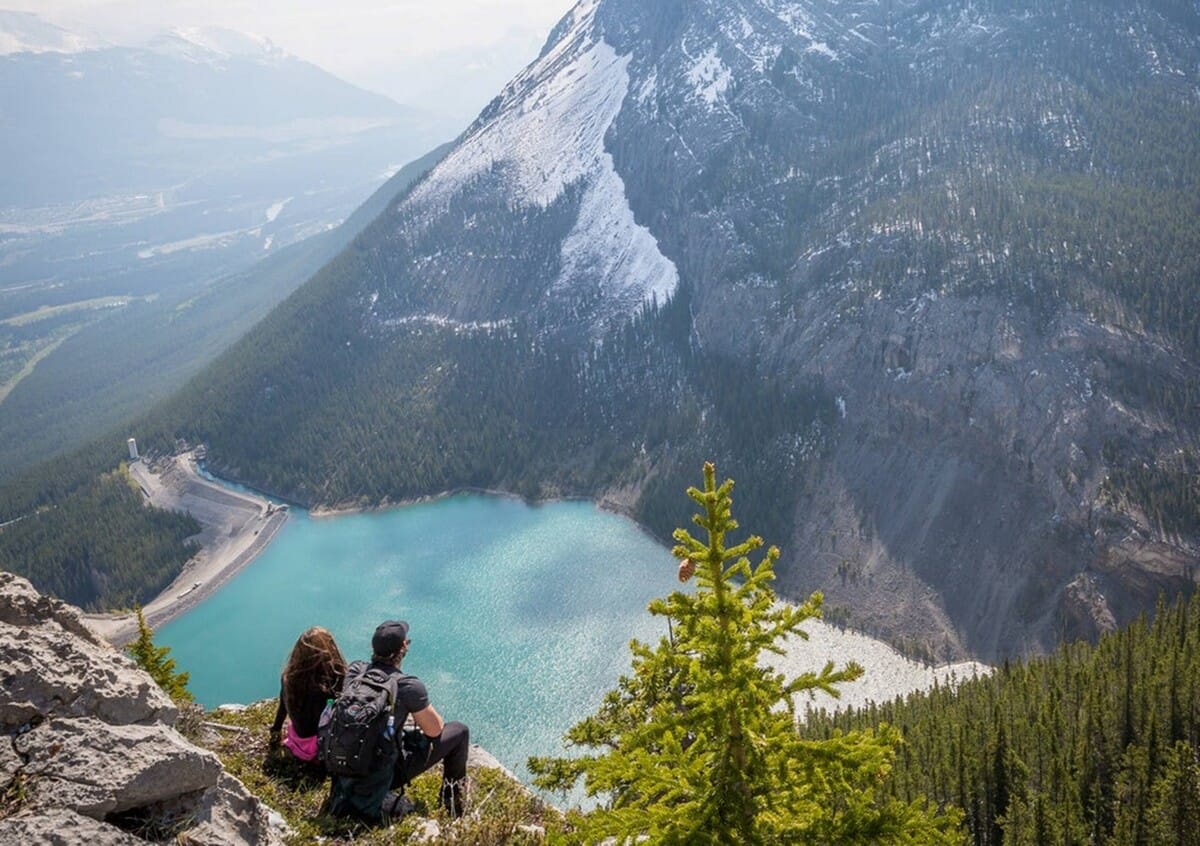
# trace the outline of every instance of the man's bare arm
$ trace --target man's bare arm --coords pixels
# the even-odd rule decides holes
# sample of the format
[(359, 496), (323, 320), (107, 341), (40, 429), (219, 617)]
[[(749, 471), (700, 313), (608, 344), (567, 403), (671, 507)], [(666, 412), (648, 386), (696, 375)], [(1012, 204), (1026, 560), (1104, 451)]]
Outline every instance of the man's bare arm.
[(418, 728), (428, 737), (437, 737), (441, 735), (444, 724), (444, 720), (431, 704), (420, 711), (413, 713), (412, 716)]

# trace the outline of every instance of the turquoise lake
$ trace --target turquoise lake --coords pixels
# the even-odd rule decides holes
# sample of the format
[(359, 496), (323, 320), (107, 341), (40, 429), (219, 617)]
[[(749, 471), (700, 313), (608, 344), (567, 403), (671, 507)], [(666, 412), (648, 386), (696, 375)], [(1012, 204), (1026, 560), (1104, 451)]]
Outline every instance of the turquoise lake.
[(597, 708), (602, 696), (629, 667), (629, 639), (655, 640), (666, 631), (666, 622), (645, 612), (650, 600), (677, 588), (673, 556), (632, 522), (582, 501), (530, 506), (510, 498), (458, 494), (439, 501), (379, 512), (315, 519), (297, 508), (272, 544), (254, 562), (210, 598), (157, 633), (158, 642), (170, 647), (179, 668), (190, 672), (190, 688), (202, 704), (244, 703), (277, 696), (281, 668), (298, 634), (312, 624), (330, 628), (348, 661), (369, 656), (371, 632), (383, 619), (407, 619), (413, 644), (403, 669), (425, 680), (433, 703), (444, 717), (468, 723), (473, 738), (521, 775), (528, 755), (560, 753), (565, 729)]

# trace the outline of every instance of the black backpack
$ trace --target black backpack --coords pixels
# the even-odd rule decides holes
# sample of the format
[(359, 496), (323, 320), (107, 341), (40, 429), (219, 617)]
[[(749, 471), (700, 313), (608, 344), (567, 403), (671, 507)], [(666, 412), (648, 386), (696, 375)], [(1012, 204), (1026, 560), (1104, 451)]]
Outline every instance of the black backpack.
[(397, 690), (400, 674), (360, 661), (350, 665), (340, 694), (331, 706), (328, 721), (323, 720), (318, 732), (319, 757), (328, 772), (333, 775), (358, 778), (384, 770), (390, 774), (398, 754), (395, 733)]

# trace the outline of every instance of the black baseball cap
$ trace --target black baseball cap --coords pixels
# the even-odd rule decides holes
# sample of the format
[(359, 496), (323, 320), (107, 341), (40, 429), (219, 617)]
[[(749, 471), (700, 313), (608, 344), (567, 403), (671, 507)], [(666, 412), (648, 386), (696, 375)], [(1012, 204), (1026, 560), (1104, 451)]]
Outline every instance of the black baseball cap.
[(385, 621), (377, 627), (372, 639), (372, 650), (375, 655), (383, 657), (390, 656), (400, 651), (408, 637), (409, 625), (406, 621), (393, 621)]

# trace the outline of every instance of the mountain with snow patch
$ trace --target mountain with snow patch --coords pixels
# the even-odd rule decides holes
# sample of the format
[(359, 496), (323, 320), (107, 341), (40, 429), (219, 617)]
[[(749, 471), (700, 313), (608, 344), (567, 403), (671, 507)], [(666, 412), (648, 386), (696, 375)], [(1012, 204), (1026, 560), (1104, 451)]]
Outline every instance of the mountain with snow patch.
[(69, 31), (48, 22), (31, 13), (0, 10), (0, 57), (20, 53), (77, 53), (106, 46), (100, 38)]
[(463, 486), (505, 487), (530, 496), (591, 495), (628, 510), (664, 536), (687, 517), (673, 504), (707, 458), (738, 481), (739, 513), (783, 550), (780, 588), (792, 597), (823, 589), (830, 614), (937, 658), (970, 653), (992, 659), (1106, 631), (1152, 605), (1159, 594), (1193, 589), (1200, 556), (1198, 497), (1200, 241), (1200, 10), (1181, 0), (1086, 3), (1064, 0), (1019, 9), (985, 0), (659, 0), (584, 0), (553, 31), (541, 55), (486, 108), (442, 163), (158, 418), (174, 433), (208, 442), (213, 463), (258, 486), (313, 504), (382, 502)]
[(221, 27), (183, 27), (161, 35), (151, 40), (147, 46), (151, 49), (201, 61), (211, 61), (215, 59), (237, 57), (266, 60), (287, 58), (288, 54), (265, 37)]

